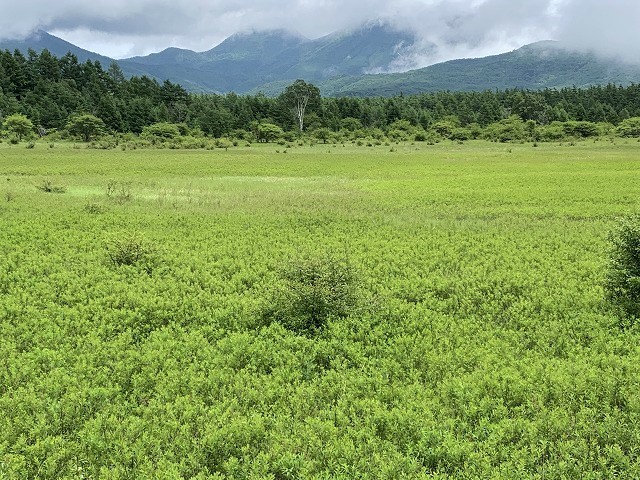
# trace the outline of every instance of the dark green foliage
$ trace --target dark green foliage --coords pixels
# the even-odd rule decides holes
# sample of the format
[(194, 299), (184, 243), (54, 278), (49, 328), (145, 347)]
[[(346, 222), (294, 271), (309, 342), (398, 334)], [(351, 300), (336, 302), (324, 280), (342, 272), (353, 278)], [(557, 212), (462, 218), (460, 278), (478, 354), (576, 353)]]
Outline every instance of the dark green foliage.
[(630, 324), (640, 319), (640, 214), (636, 214), (620, 221), (617, 227), (610, 236), (612, 244), (612, 254), (611, 265), (606, 284), (608, 297), (616, 306), (620, 307), (625, 318), (623, 324)]
[(234, 94), (190, 94), (180, 86), (167, 81), (161, 83), (148, 77), (123, 78), (113, 64), (106, 72), (97, 62), (81, 63), (71, 54), (58, 59), (45, 52), (39, 55), (34, 52), (26, 59), (21, 53), (0, 52), (0, 110), (5, 117), (3, 133), (12, 145), (33, 134), (35, 124), (41, 135), (64, 140), (66, 133), (88, 142), (106, 133), (113, 133), (115, 142), (95, 143), (95, 148), (114, 148), (121, 133), (143, 134), (143, 139), (135, 147), (152, 145), (169, 148), (207, 148), (207, 143), (193, 141), (187, 137), (241, 138), (247, 141), (275, 142), (282, 138), (293, 143), (305, 127), (321, 142), (367, 141), (368, 136), (382, 141), (381, 135), (388, 135), (392, 141), (401, 142), (424, 138), (431, 144), (442, 138), (456, 141), (486, 137), (496, 141), (517, 142), (528, 140), (546, 141), (593, 137), (611, 132), (624, 136), (636, 137), (638, 130), (640, 84), (623, 87), (611, 84), (580, 89), (570, 87), (536, 91), (516, 89), (500, 91), (462, 92), (447, 91), (394, 96), (390, 98), (321, 98), (315, 86), (302, 80), (282, 85), (274, 99), (261, 94), (242, 96)]
[(277, 293), (274, 308), (269, 311), (267, 316), (278, 321), (287, 329), (297, 333), (308, 335), (314, 335), (320, 332), (327, 324), (330, 319), (345, 317), (357, 306), (357, 291), (356, 276), (353, 268), (347, 260), (328, 255), (322, 256), (316, 255), (291, 261), (282, 274), (283, 286)]

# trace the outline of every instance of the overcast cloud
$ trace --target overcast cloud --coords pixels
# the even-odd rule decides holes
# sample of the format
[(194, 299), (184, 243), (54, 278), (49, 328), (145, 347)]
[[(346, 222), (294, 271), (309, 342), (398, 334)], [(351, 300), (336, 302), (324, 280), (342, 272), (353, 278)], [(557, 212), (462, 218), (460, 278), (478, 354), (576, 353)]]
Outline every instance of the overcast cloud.
[(576, 48), (617, 55), (627, 60), (640, 62), (640, 48), (636, 39), (640, 16), (640, 0), (336, 0), (254, 0), (250, 2), (234, 0), (61, 0), (54, 2), (39, 0), (1, 0), (0, 35), (6, 37), (21, 37), (37, 29), (43, 29), (83, 48), (116, 58), (147, 54), (172, 46), (201, 51), (208, 50), (230, 35), (239, 31), (282, 28), (313, 38), (344, 29), (353, 28), (371, 20), (385, 19), (399, 28), (413, 30), (420, 39), (418, 47), (400, 68), (420, 66), (453, 58), (482, 56), (507, 51), (538, 40), (554, 39), (561, 40)]

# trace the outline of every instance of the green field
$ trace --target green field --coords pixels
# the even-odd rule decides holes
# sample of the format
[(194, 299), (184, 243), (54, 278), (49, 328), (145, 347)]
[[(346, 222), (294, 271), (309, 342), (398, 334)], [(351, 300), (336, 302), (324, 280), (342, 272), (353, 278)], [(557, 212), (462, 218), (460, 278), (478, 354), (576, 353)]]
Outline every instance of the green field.
[[(622, 327), (602, 289), (609, 257), (608, 234), (619, 217), (640, 211), (640, 144), (606, 142), (532, 146), (471, 142), (370, 148), (315, 145), (276, 153), (277, 145), (242, 147), (226, 151), (120, 150), (106, 151), (40, 143), (33, 149), (0, 144), (0, 479), (356, 478), (640, 478), (640, 329)], [(324, 327), (298, 331), (272, 312), (274, 302), (295, 302), (287, 271), (308, 264), (349, 267), (352, 301), (347, 315), (328, 314)], [(113, 261), (113, 252), (141, 254), (122, 266)]]

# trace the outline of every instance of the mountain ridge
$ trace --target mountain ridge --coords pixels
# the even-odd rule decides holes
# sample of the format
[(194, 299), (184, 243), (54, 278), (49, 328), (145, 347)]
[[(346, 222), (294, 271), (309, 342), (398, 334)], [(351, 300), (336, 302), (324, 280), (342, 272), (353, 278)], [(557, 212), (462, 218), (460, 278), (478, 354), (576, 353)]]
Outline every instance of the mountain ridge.
[(485, 57), (457, 59), (403, 72), (393, 73), (367, 73), (385, 71), (400, 63), (410, 62), (417, 40), (414, 34), (396, 29), (379, 20), (351, 30), (337, 32), (315, 39), (309, 39), (297, 33), (284, 30), (252, 31), (236, 33), (207, 51), (199, 52), (173, 47), (148, 55), (116, 60), (83, 49), (41, 30), (23, 40), (0, 41), (0, 50), (41, 51), (45, 48), (58, 58), (71, 51), (81, 61), (100, 61), (105, 67), (115, 60), (127, 76), (147, 76), (162, 81), (166, 79), (179, 84), (192, 92), (209, 93), (262, 93), (276, 95), (297, 78), (302, 78), (318, 86), (325, 96), (388, 96), (442, 90), (460, 91), (517, 88), (529, 89), (560, 88), (570, 86), (582, 87), (610, 83), (626, 85), (640, 81), (640, 66), (627, 64), (619, 60), (573, 51), (556, 42), (548, 40), (526, 45), (513, 51)]

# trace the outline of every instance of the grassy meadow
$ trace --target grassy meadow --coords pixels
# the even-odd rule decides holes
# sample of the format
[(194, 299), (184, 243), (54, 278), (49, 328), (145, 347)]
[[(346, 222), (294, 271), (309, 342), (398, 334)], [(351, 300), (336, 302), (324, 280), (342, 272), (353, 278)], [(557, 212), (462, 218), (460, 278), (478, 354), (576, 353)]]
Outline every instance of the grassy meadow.
[[(479, 143), (366, 147), (322, 145), (289, 148), (268, 144), (212, 151), (150, 150), (97, 150), (39, 143), (32, 149), (0, 143), (0, 478), (19, 479), (506, 478), (639, 478), (640, 470), (640, 328), (624, 328), (605, 298), (603, 284), (609, 260), (608, 233), (620, 217), (640, 211), (640, 143), (628, 141), (548, 145)], [(309, 264), (329, 269), (349, 269), (347, 310), (328, 312), (317, 329), (298, 329), (285, 318), (301, 299), (287, 274)]]

